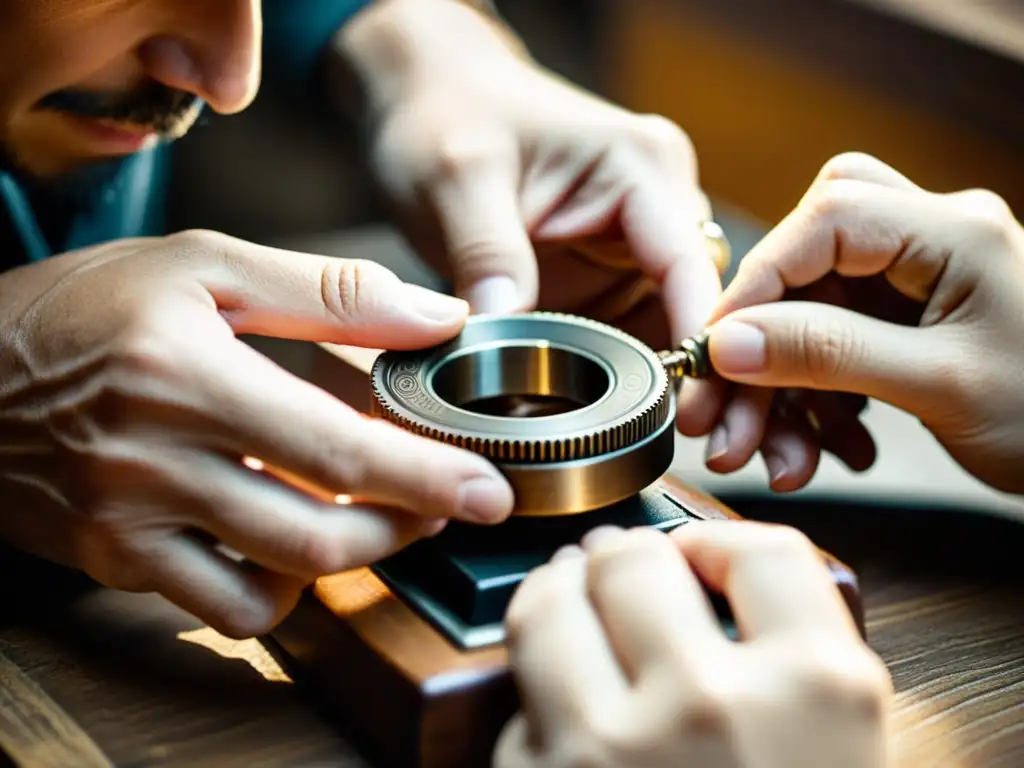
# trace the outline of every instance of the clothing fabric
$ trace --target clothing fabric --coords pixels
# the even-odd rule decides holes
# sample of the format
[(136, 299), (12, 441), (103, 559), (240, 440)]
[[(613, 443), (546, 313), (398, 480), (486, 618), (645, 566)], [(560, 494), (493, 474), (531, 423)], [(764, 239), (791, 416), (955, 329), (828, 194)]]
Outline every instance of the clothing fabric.
[[(6, 172), (0, 172), (0, 271), (61, 253), (124, 238), (164, 235), (164, 215), (172, 144), (161, 146), (86, 172), (70, 194), (67, 190), (53, 191)], [(288, 82), (314, 97), (318, 64), (330, 40), (341, 27), (372, 0), (263, 0), (264, 28), (263, 69), (266, 77)]]

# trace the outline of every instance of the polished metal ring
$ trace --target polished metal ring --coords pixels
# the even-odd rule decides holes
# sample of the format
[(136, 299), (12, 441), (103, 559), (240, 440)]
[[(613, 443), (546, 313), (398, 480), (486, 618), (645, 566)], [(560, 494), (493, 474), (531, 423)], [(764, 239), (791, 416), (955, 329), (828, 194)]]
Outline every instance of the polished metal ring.
[(566, 515), (590, 511), (627, 498), (651, 484), (669, 469), (674, 453), (674, 389), (660, 357), (640, 341), (612, 327), (587, 319), (554, 313), (538, 312), (507, 316), (472, 316), (456, 340), (424, 351), (382, 353), (371, 370), (374, 414), (414, 433), (478, 453), (492, 461), (510, 482), (516, 496), (516, 515)]

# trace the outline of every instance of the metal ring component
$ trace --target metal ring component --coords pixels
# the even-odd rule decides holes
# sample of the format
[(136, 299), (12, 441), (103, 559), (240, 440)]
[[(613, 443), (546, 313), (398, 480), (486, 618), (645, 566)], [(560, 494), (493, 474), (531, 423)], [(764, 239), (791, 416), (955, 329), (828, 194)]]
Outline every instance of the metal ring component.
[(516, 515), (564, 515), (586, 512), (625, 499), (650, 485), (668, 469), (673, 458), (675, 399), (668, 375), (657, 354), (636, 339), (608, 325), (568, 315), (538, 312), (507, 316), (473, 316), (457, 338), (436, 348), (413, 352), (384, 352), (371, 370), (374, 414), (410, 431), (478, 453), (494, 462), (508, 479), (516, 495)]

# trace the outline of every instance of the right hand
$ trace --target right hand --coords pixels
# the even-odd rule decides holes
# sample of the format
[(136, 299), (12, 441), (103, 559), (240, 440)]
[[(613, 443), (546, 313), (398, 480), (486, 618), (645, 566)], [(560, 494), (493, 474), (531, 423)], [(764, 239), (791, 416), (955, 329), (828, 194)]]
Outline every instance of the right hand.
[[(750, 522), (710, 521), (678, 527), (670, 536), (646, 527), (628, 531), (600, 527), (529, 575), (516, 592), (506, 617), (509, 658), (524, 709), (505, 726), (495, 751), (494, 768), (562, 768), (585, 765), (594, 768), (818, 768), (881, 768), (888, 763), (887, 723), (893, 683), (883, 663), (862, 640), (821, 554), (806, 537), (793, 529)], [(740, 643), (729, 640), (708, 599), (708, 591), (726, 599), (738, 626)]]
[[(485, 523), (503, 520), (512, 510), (512, 490), (487, 460), (365, 417), (316, 387), (289, 374), (236, 338), (236, 334), (253, 334), (390, 349), (424, 348), (459, 333), (469, 312), (465, 302), (409, 285), (375, 263), (282, 252), (210, 233), (193, 232), (160, 239), (123, 241), (19, 268), (0, 280), (0, 537), (32, 553), (81, 570), (107, 587), (159, 593), (226, 635), (245, 638), (268, 631), (292, 609), (303, 587), (318, 577), (369, 563), (441, 528), (449, 517)], [(254, 458), (309, 487), (354, 497), (350, 506), (324, 501), (268, 474), (247, 469), (242, 457)], [(242, 563), (222, 552), (218, 542), (245, 557)]]
[(1024, 493), (1024, 260), (1024, 230), (1001, 199), (992, 193), (974, 190), (947, 194), (929, 193), (876, 159), (851, 153), (829, 162), (796, 210), (749, 253), (711, 318), (710, 329), (711, 366), (724, 378), (739, 385), (722, 417), (730, 445), (710, 462), (722, 472), (740, 467), (759, 447), (772, 471), (775, 490), (794, 490), (812, 477), (820, 449), (861, 456), (853, 462), (869, 466), (874, 457), (871, 441), (855, 417), (820, 418), (820, 433), (772, 411), (772, 401), (788, 390), (789, 403), (821, 393), (848, 393), (833, 403), (857, 403), (856, 395), (887, 402), (917, 417), (967, 471), (999, 490)]

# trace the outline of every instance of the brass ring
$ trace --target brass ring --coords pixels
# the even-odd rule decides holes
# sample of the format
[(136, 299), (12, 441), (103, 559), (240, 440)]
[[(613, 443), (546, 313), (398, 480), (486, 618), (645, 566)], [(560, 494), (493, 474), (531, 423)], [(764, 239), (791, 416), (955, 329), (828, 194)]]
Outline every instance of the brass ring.
[[(732, 253), (731, 246), (723, 229), (717, 222), (709, 219), (698, 223), (705, 240), (708, 254), (716, 268), (720, 277), (729, 269), (732, 259)], [(599, 248), (580, 246), (576, 246), (573, 252), (592, 264), (618, 271), (629, 271), (638, 269), (634, 258), (615, 255), (610, 255)]]
[(721, 278), (729, 268), (732, 261), (732, 249), (724, 230), (718, 223), (712, 220), (705, 220), (700, 224), (710, 256)]

